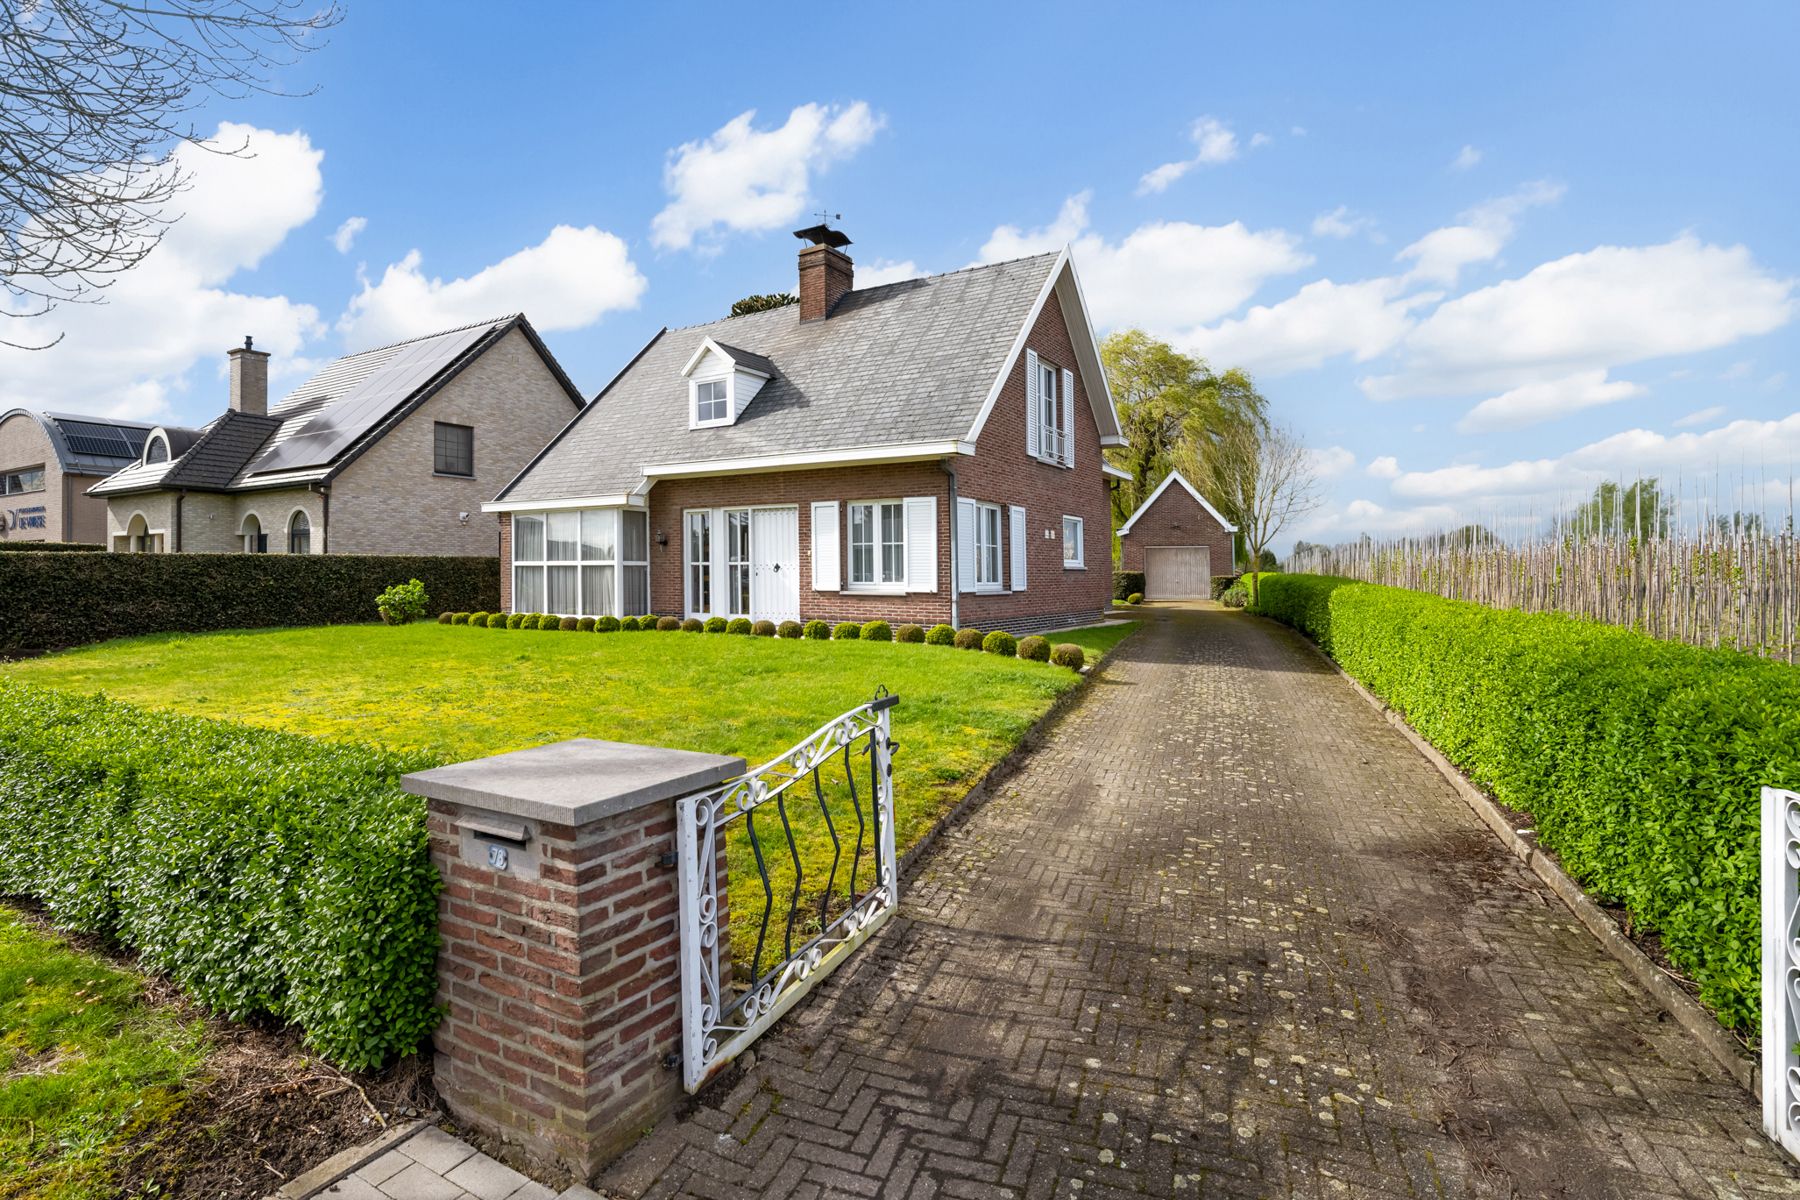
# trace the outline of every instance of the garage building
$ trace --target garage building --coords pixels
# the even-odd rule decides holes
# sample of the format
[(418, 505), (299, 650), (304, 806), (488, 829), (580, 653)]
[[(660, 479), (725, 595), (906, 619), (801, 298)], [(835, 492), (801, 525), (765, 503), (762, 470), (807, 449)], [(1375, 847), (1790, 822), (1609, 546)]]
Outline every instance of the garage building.
[(1236, 530), (1183, 476), (1172, 471), (1139, 507), (1119, 531), (1121, 570), (1145, 573), (1145, 600), (1203, 599), (1210, 597), (1212, 577), (1236, 573), (1233, 548)]

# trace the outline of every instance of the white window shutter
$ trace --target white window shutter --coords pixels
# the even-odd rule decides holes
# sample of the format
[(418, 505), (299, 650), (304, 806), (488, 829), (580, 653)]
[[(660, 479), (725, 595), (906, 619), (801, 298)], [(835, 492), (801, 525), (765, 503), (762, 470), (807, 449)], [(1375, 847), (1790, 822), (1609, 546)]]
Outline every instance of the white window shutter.
[(814, 591), (840, 591), (840, 563), (839, 506), (837, 502), (814, 502), (811, 506), (811, 546), (812, 587)]
[(1026, 352), (1026, 385), (1027, 453), (1034, 458), (1041, 457), (1039, 407), (1038, 397), (1039, 381), (1038, 354), (1029, 348)]
[(974, 500), (959, 498), (956, 503), (956, 528), (955, 533), (957, 588), (963, 592), (973, 592), (976, 588), (976, 532), (977, 508)]
[(1074, 406), (1075, 398), (1074, 373), (1068, 369), (1064, 369), (1061, 374), (1062, 389), (1061, 408), (1062, 445), (1063, 449), (1062, 460), (1064, 466), (1073, 467), (1075, 463), (1075, 431)]
[(1028, 550), (1026, 528), (1026, 510), (1021, 506), (1009, 506), (1009, 512), (1010, 590), (1014, 592), (1027, 591), (1027, 571)]
[(936, 498), (932, 496), (906, 498), (904, 502), (906, 551), (906, 592), (937, 592), (937, 545)]

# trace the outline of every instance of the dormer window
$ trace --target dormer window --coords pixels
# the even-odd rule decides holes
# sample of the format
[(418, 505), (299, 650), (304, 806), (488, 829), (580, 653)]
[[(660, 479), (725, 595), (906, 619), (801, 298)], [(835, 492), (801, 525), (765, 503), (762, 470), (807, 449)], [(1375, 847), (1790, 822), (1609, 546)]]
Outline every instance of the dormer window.
[(735, 424), (773, 374), (773, 365), (762, 356), (720, 343), (709, 337), (702, 340), (685, 365), (681, 375), (688, 381), (690, 428), (695, 429)]
[(161, 434), (153, 434), (145, 444), (144, 461), (147, 465), (169, 461), (170, 453), (167, 440)]
[(729, 380), (720, 379), (694, 383), (694, 401), (693, 424), (697, 426), (726, 423), (730, 418)]

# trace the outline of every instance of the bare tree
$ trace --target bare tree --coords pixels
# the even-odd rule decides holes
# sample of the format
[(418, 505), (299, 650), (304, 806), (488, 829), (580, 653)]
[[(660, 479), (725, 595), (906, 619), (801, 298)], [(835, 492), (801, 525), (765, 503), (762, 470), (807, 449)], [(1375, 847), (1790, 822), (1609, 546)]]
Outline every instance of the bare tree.
[[(279, 94), (273, 74), (319, 44), (318, 35), (342, 19), (334, 2), (319, 9), (309, 0), (0, 0), (0, 287), (0, 316), (17, 319), (41, 316), (63, 302), (96, 300), (114, 277), (132, 268), (156, 247), (171, 220), (165, 206), (185, 185), (175, 150), (195, 136), (187, 116), (211, 97), (234, 99), (255, 93)], [(243, 153), (244, 147), (207, 147), (221, 153)], [(23, 348), (1, 336), (0, 345)]]
[[(1199, 466), (1204, 490), (1236, 524), (1245, 542), (1252, 573), (1268, 547), (1284, 529), (1319, 506), (1322, 498), (1313, 455), (1290, 429), (1280, 426), (1259, 427), (1243, 422), (1224, 429)], [(1257, 577), (1251, 574), (1251, 601), (1256, 602)]]

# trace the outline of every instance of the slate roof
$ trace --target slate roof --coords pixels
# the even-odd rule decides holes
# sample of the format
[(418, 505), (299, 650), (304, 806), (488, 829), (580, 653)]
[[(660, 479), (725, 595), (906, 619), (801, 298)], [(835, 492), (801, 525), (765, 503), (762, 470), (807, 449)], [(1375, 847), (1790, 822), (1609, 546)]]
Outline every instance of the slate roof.
[[(660, 333), (532, 465), (500, 494), (508, 502), (623, 494), (641, 485), (645, 466), (963, 439), (967, 436), (1059, 256), (1057, 252), (845, 293), (825, 320), (801, 324), (798, 304)], [(685, 365), (707, 336), (736, 355), (765, 360), (770, 378), (733, 425), (690, 429)]]
[(714, 339), (714, 344), (730, 356), (737, 365), (768, 375), (774, 375), (774, 365), (768, 358), (741, 348), (725, 344)]

